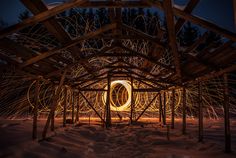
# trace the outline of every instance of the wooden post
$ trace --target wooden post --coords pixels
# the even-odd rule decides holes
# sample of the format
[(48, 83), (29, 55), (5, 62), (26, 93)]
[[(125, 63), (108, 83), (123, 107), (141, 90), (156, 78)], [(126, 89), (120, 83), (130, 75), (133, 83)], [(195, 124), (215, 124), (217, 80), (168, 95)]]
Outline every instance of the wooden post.
[(63, 127), (66, 127), (66, 119), (67, 107), (68, 95), (67, 91), (67, 87), (64, 87), (64, 92), (65, 90), (64, 95), (64, 99), (63, 112)]
[(56, 95), (54, 95), (52, 105), (47, 119), (42, 135), (43, 139), (47, 138), (46, 137), (47, 131), (50, 123), (51, 117), (52, 119), (53, 111), (54, 113), (57, 106), (57, 102), (59, 98), (59, 93), (60, 95), (61, 88), (64, 82), (65, 77), (67, 72), (67, 70), (65, 70), (60, 80), (60, 81), (57, 92), (56, 91)]
[(108, 73), (107, 82), (107, 91), (106, 106), (106, 128), (109, 128), (111, 125), (111, 121), (110, 106), (110, 86), (111, 78), (109, 74)]
[(130, 121), (131, 125), (133, 122), (133, 118), (134, 106), (133, 93), (133, 79), (131, 76), (131, 106), (130, 117)]
[(89, 127), (90, 125), (90, 120), (91, 114), (89, 114)]
[(198, 141), (201, 142), (203, 141), (203, 114), (202, 99), (202, 85), (200, 81), (198, 83), (198, 109), (199, 115), (198, 113), (199, 120), (198, 118), (199, 124), (199, 136)]
[(163, 95), (163, 107), (164, 105), (163, 110), (163, 124), (166, 125), (166, 93), (164, 90)]
[(75, 95), (73, 89), (72, 90), (72, 97), (71, 95), (72, 99), (71, 97), (72, 101), (72, 105), (71, 103), (72, 107), (72, 116), (71, 114), (72, 120), (72, 124), (74, 124), (74, 115), (75, 101)]
[[(52, 111), (51, 120), (51, 131), (54, 131), (54, 127), (55, 119), (54, 120), (55, 116), (55, 111), (56, 110)], [(54, 95), (56, 95), (56, 87), (55, 85), (55, 90)], [(58, 88), (57, 90), (59, 90)]]
[(171, 110), (171, 129), (174, 129), (175, 119), (175, 89), (173, 89), (172, 92), (172, 97)]
[(183, 98), (182, 105), (182, 118), (183, 116), (182, 120), (183, 118), (182, 123), (183, 123), (182, 126), (182, 134), (186, 134), (186, 90), (184, 86), (183, 88), (183, 92), (182, 96), (183, 94), (182, 98), (183, 96), (182, 100)]
[(229, 103), (229, 97), (230, 93), (229, 95), (228, 82), (228, 74), (224, 74), (223, 79), (224, 77), (224, 117), (225, 133), (225, 151), (226, 153), (230, 153), (231, 151), (231, 137), (230, 124)]
[(33, 130), (32, 137), (33, 139), (37, 139), (37, 124), (38, 110), (38, 106), (39, 100), (38, 102), (39, 96), (39, 85), (40, 79), (39, 77), (36, 81), (35, 87), (35, 91), (34, 104), (34, 108), (33, 123)]
[(162, 96), (160, 91), (159, 98), (159, 121), (161, 124), (162, 120)]
[(76, 122), (79, 123), (79, 109), (80, 105), (79, 107), (80, 98), (80, 94), (78, 93), (77, 103), (76, 114)]

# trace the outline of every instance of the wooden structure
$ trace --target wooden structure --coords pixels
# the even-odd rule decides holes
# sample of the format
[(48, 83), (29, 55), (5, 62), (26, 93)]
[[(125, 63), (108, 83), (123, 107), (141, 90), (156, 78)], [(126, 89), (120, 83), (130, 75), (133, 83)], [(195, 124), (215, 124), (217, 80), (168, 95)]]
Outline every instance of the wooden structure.
[[(160, 96), (159, 120), (166, 124), (166, 92), (172, 90), (173, 98), (171, 105), (172, 117), (171, 127), (174, 128), (175, 106), (175, 88), (183, 87), (183, 133), (186, 133), (186, 101), (186, 91), (189, 84), (199, 83), (199, 141), (203, 140), (203, 110), (201, 102), (201, 82), (224, 75), (225, 87), (224, 94), (225, 122), (226, 152), (230, 151), (230, 133), (228, 97), (227, 78), (226, 74), (236, 70), (236, 49), (233, 44), (236, 42), (236, 34), (198, 17), (190, 14), (200, 0), (190, 0), (183, 10), (174, 7), (171, 0), (156, 1), (150, 0), (131, 1), (113, 0), (102, 1), (74, 0), (54, 7), (50, 9), (40, 0), (21, 0), (24, 5), (32, 12), (33, 16), (19, 23), (4, 29), (0, 30), (0, 59), (6, 62), (1, 62), (1, 71), (8, 68), (9, 65), (14, 66), (18, 71), (26, 73), (31, 80), (37, 80), (37, 86), (39, 83), (39, 77), (58, 85), (43, 133), (44, 139), (51, 121), (51, 129), (54, 130), (54, 114), (60, 92), (64, 87), (65, 95), (63, 121), (63, 126), (66, 126), (66, 113), (68, 101), (67, 90), (66, 85), (78, 90), (80, 97), (75, 105), (75, 96), (72, 102), (73, 107), (72, 122), (74, 122), (74, 112), (76, 107), (76, 121), (80, 120), (78, 115), (80, 99), (85, 99), (98, 116), (107, 127), (111, 127), (110, 102), (110, 85), (111, 79), (117, 75), (122, 75), (127, 78), (131, 78), (132, 88), (132, 95), (131, 122), (138, 120), (149, 106), (144, 109), (143, 113), (134, 119), (133, 112), (135, 107), (133, 92), (159, 92), (155, 97)], [(109, 8), (110, 16), (116, 19), (92, 32), (88, 32), (75, 38), (71, 37), (60, 24), (57, 15), (64, 11), (75, 7), (82, 8)], [(167, 30), (160, 28), (157, 35), (153, 36), (127, 25), (122, 22), (121, 16), (121, 8), (148, 8), (155, 7), (164, 11), (167, 23)], [(206, 33), (193, 44), (184, 50), (180, 50), (176, 36), (180, 31), (186, 20), (214, 32), (229, 40), (214, 49), (209, 46), (197, 53), (197, 47), (205, 40), (208, 35)], [(57, 47), (43, 51), (36, 52), (10, 39), (9, 36), (25, 28), (38, 24), (41, 23), (46, 29), (59, 43)], [(82, 91), (107, 91), (107, 94), (105, 118), (97, 112), (82, 93)], [(102, 48), (97, 52), (84, 56), (80, 46), (85, 40), (100, 38), (114, 41), (111, 45)], [(137, 51), (122, 44), (122, 39), (137, 40), (144, 40), (150, 43), (153, 51), (144, 54)], [(98, 59), (103, 57), (111, 57), (118, 60), (99, 68), (95, 67), (88, 61), (94, 57)], [(84, 69), (85, 73), (77, 78), (70, 78), (70, 69), (79, 64)], [(163, 50), (168, 50), (173, 58), (173, 63), (167, 64), (159, 61), (159, 57), (163, 52)], [(33, 139), (37, 137), (37, 103), (38, 87), (35, 93), (35, 103), (33, 133)], [(141, 67), (124, 62), (123, 58), (132, 58), (138, 57), (145, 61)], [(92, 89), (87, 86), (104, 80), (107, 79), (108, 89)], [(133, 88), (133, 80), (136, 80), (151, 87), (146, 89)], [(76, 61), (72, 62), (61, 55), (63, 51), (69, 52)], [(158, 74), (153, 74), (150, 70), (156, 65), (162, 68)], [(167, 34), (167, 43), (163, 42), (164, 34)], [(175, 23), (175, 15), (178, 19)], [(183, 52), (186, 56), (180, 56)], [(22, 60), (17, 60), (16, 56)]]

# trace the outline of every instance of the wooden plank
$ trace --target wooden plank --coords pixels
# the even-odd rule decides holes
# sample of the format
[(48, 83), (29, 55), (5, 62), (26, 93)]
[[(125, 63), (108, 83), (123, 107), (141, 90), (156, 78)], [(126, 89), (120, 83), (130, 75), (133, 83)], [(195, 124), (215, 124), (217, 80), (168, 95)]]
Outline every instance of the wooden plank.
[[(95, 79), (95, 81), (85, 86), (79, 88), (81, 89), (85, 89), (90, 86), (95, 84), (105, 79), (106, 79), (106, 77), (98, 78), (97, 77), (93, 79)], [(82, 86), (83, 85), (87, 82), (83, 82)], [(107, 72), (106, 71), (106, 73), (107, 73)], [(105, 74), (105, 73), (104, 72), (104, 74)]]
[(64, 96), (63, 109), (63, 127), (66, 127), (66, 119), (67, 107), (68, 95), (67, 88), (65, 85), (64, 90)]
[(218, 71), (211, 71), (211, 72), (207, 74), (194, 79), (194, 80), (187, 81), (186, 84), (191, 84), (189, 83), (193, 84), (198, 82), (199, 81), (205, 81), (221, 76), (226, 73), (228, 73), (236, 71), (236, 64), (232, 65), (231, 65), (225, 68)]
[(150, 102), (144, 109), (141, 113), (137, 118), (135, 121), (136, 123), (138, 121), (145, 112), (151, 105), (155, 99), (156, 99), (159, 94), (156, 94), (155, 96)]
[[(42, 22), (49, 32), (57, 38), (60, 42), (65, 43), (70, 40), (70, 38), (69, 36), (62, 27), (57, 21), (54, 17), (51, 18), (46, 20)], [(43, 12), (48, 11), (48, 9), (46, 5), (44, 4), (42, 0), (38, 0), (34, 1), (30, 0), (21, 0), (21, 1), (35, 16)]]
[(224, 81), (223, 93), (224, 95), (224, 106), (223, 104), (224, 110), (224, 118), (225, 134), (225, 151), (226, 153), (230, 153), (231, 151), (231, 137), (230, 124), (230, 120), (229, 103), (229, 97), (230, 93), (229, 95), (228, 79), (228, 74), (225, 73), (223, 77)]
[(125, 24), (122, 24), (121, 27), (125, 30), (126, 30), (131, 33), (135, 34), (135, 35), (151, 42), (157, 46), (164, 48), (167, 46), (163, 43), (157, 40), (158, 39), (154, 37), (145, 33), (134, 28)]
[(147, 82), (144, 80), (134, 77), (131, 77), (134, 79), (147, 86), (150, 88), (153, 88), (157, 89), (159, 87), (156, 87), (151, 84), (150, 83), (152, 82), (147, 83), (149, 82)]
[[(223, 35), (225, 37), (234, 41), (236, 41), (236, 33), (234, 33), (218, 26), (217, 25), (202, 19), (198, 17), (185, 12), (179, 9), (174, 7), (173, 9), (173, 13), (177, 16), (191, 22), (203, 27), (219, 34)], [(159, 1), (152, 1), (148, 0), (147, 3), (163, 10), (163, 3)]]
[(180, 59), (176, 39), (176, 34), (174, 20), (174, 14), (172, 8), (172, 0), (164, 0), (163, 4), (166, 17), (167, 28), (168, 30), (169, 44), (171, 48), (171, 51), (174, 57), (174, 61), (175, 69), (176, 73), (181, 81), (182, 75), (180, 64)]
[(76, 101), (75, 97), (75, 93), (72, 89), (72, 114), (71, 116), (72, 122), (73, 125), (75, 121), (74, 113), (75, 115), (75, 105)]
[(107, 90), (106, 105), (106, 121), (105, 125), (106, 123), (106, 128), (109, 128), (111, 125), (111, 121), (110, 106), (110, 96), (111, 90), (110, 92), (111, 82), (111, 78), (108, 73), (107, 80)]
[(214, 24), (200, 18), (186, 13), (180, 10), (181, 9), (174, 8), (174, 10), (173, 10), (175, 14), (176, 15), (189, 21), (205, 28), (222, 35), (227, 38), (231, 40), (236, 41), (236, 34), (232, 32), (218, 26)]
[(46, 52), (42, 53), (41, 54), (26, 61), (21, 65), (21, 68), (23, 68), (30, 65), (35, 63), (41, 60), (49, 57), (55, 54), (59, 53), (59, 51), (66, 49), (73, 46), (82, 41), (85, 40), (89, 39), (95, 36), (103, 33), (110, 30), (115, 28), (116, 26), (116, 24), (109, 24), (105, 26), (102, 27), (102, 28), (95, 30), (97, 31), (87, 33), (87, 34), (77, 38), (67, 43), (60, 47), (55, 48)]
[(113, 1), (107, 1), (97, 0), (95, 1), (87, 1), (87, 2), (82, 4), (81, 6), (80, 4), (80, 8), (143, 8), (152, 7), (148, 4), (147, 4), (145, 0), (133, 1), (132, 0), (128, 1), (123, 1), (119, 0)]
[(85, 88), (79, 88), (78, 90), (82, 92), (85, 91), (92, 91), (90, 92), (95, 91), (107, 91), (107, 90), (100, 88), (102, 89), (96, 88), (97, 89), (92, 88), (88, 88), (84, 89)]
[(159, 121), (161, 124), (162, 120), (162, 96), (160, 92), (159, 94)]
[(138, 89), (133, 89), (134, 92), (161, 92), (159, 91), (163, 89), (160, 88), (158, 89), (150, 88), (140, 88)]
[(133, 124), (133, 120), (134, 114), (133, 116), (134, 112), (134, 105), (135, 107), (134, 102), (135, 104), (134, 99), (134, 91), (133, 82), (133, 78), (132, 77), (130, 78), (131, 84), (131, 103), (130, 108), (131, 106), (130, 113), (130, 123)]
[(171, 129), (174, 129), (175, 125), (175, 89), (172, 90), (172, 95), (171, 108)]
[[(89, 59), (100, 56), (102, 57), (103, 56), (107, 56), (103, 54), (107, 54), (106, 51), (108, 51), (113, 48), (107, 47), (102, 48), (104, 49), (99, 50), (99, 52), (95, 54), (93, 54), (84, 58), (80, 58), (77, 62), (73, 63), (71, 63), (63, 68), (60, 69), (49, 73), (43, 76), (46, 78), (49, 78), (53, 76), (60, 75), (63, 71), (71, 69), (71, 68), (79, 63), (84, 62), (82, 61), (87, 61)], [(88, 75), (92, 75), (88, 73), (89, 74), (87, 74), (84, 76)], [(104, 53), (99, 53), (102, 52)], [(98, 69), (97, 71), (99, 71)]]
[(25, 46), (20, 45), (12, 40), (8, 38), (3, 38), (1, 39), (0, 40), (0, 48), (4, 50), (12, 55), (15, 55), (22, 58), (23, 61), (28, 59), (36, 55), (37, 54), (27, 48), (23, 47)]
[(163, 125), (166, 125), (166, 105), (167, 107), (166, 103), (167, 105), (166, 100), (166, 93), (167, 92), (163, 91)]
[(201, 43), (205, 41), (208, 36), (208, 34), (206, 31), (202, 36), (197, 39), (193, 44), (184, 51), (184, 54), (189, 54), (195, 50)]
[(33, 139), (37, 139), (37, 125), (38, 113), (39, 97), (39, 87), (40, 79), (39, 77), (36, 81), (35, 86), (35, 91), (34, 104), (34, 108), (33, 123), (33, 128), (32, 137)]
[(118, 46), (121, 48), (129, 52), (134, 54), (147, 60), (162, 67), (171, 71), (173, 71), (173, 67), (172, 69), (169, 65), (166, 65), (160, 62), (155, 59), (149, 57), (143, 54), (131, 49), (127, 47), (122, 45), (123, 46)]
[[(184, 9), (184, 13), (185, 12), (190, 14), (197, 5), (199, 1), (200, 0), (190, 0)], [(185, 19), (182, 18), (178, 19), (178, 20), (175, 25), (175, 29), (177, 35), (178, 34), (185, 22)]]
[[(43, 23), (46, 27), (48, 31), (54, 35), (62, 44), (64, 44), (70, 41), (71, 41), (71, 39), (69, 35), (64, 29), (58, 22), (55, 18), (51, 18), (49, 19), (43, 22)], [(25, 5), (32, 13), (36, 15), (44, 11), (47, 11), (48, 9), (46, 5), (44, 4), (42, 0), (38, 0), (33, 2), (30, 0), (21, 0)], [(68, 49), (71, 53), (73, 57), (77, 60), (81, 57), (81, 54), (79, 52), (80, 48), (76, 45), (69, 48)], [(84, 61), (80, 63), (85, 69), (85, 70), (94, 75), (94, 73), (88, 62), (89, 61)]]
[(91, 104), (88, 100), (83, 94), (84, 93), (79, 92), (79, 93), (82, 97), (82, 98), (86, 99), (85, 100), (88, 104), (91, 109), (92, 107), (93, 112), (94, 111), (104, 124), (105, 124), (105, 121), (100, 115), (97, 111)]
[(198, 141), (201, 142), (203, 141), (203, 112), (202, 97), (202, 83), (200, 82), (198, 82), (198, 127), (199, 125), (198, 132)]
[(182, 92), (182, 134), (186, 134), (186, 91), (185, 87), (183, 87)]
[(79, 117), (80, 103), (80, 95), (78, 92), (77, 102), (76, 106), (77, 104), (76, 109), (76, 121), (78, 125), (79, 123)]
[(52, 105), (50, 111), (50, 112), (46, 121), (46, 123), (44, 127), (43, 133), (42, 134), (42, 138), (45, 139), (46, 137), (47, 131), (52, 117), (54, 113), (57, 106), (57, 102), (59, 98), (59, 93), (60, 95), (61, 88), (64, 82), (67, 71), (64, 71), (63, 75), (61, 77), (60, 84), (59, 82), (58, 90), (57, 90), (55, 95), (53, 99)]
[(46, 11), (39, 13), (39, 14), (24, 20), (21, 22), (17, 24), (11, 26), (0, 31), (0, 38), (2, 38), (8, 35), (9, 34), (16, 32), (19, 30), (20, 30), (31, 25), (33, 25), (48, 19), (64, 11), (74, 7), (77, 7), (86, 2), (88, 0), (76, 0), (72, 1), (64, 3)]

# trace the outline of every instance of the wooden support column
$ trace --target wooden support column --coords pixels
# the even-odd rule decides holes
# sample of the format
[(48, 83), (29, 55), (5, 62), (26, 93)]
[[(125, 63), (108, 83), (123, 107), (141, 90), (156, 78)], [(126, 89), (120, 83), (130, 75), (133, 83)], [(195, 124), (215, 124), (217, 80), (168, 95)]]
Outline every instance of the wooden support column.
[(175, 119), (175, 89), (173, 89), (172, 92), (172, 96), (171, 109), (171, 129), (174, 129)]
[(47, 138), (46, 137), (47, 132), (52, 116), (56, 109), (58, 100), (59, 99), (59, 95), (61, 90), (61, 88), (64, 82), (67, 71), (68, 70), (65, 70), (60, 80), (59, 86), (58, 87), (58, 91), (57, 89), (55, 96), (54, 94), (52, 105), (47, 119), (46, 122), (42, 135), (43, 139)]
[(230, 118), (229, 114), (230, 116), (229, 109), (229, 97), (230, 93), (229, 95), (228, 80), (228, 74), (224, 74), (223, 79), (224, 77), (224, 94), (223, 92), (224, 96), (224, 117), (225, 133), (225, 151), (226, 153), (230, 153), (231, 151), (231, 139), (230, 122)]
[(159, 98), (159, 121), (161, 124), (162, 120), (162, 96), (160, 91)]
[(183, 94), (182, 99), (182, 134), (186, 134), (186, 90), (184, 86), (183, 89), (182, 96)]
[(39, 100), (38, 102), (39, 96), (39, 85), (40, 79), (39, 77), (36, 81), (35, 87), (35, 91), (34, 104), (34, 108), (33, 123), (33, 128), (32, 137), (33, 139), (37, 139), (37, 126), (38, 110), (38, 106)]
[(72, 88), (72, 97), (71, 95), (72, 99), (71, 97), (72, 101), (72, 105), (71, 103), (72, 107), (72, 113), (71, 117), (72, 121), (72, 124), (74, 124), (74, 116), (75, 102), (75, 94)]
[(166, 125), (166, 93), (164, 90), (163, 95), (163, 124)]
[(110, 106), (110, 87), (111, 81), (111, 77), (108, 73), (107, 80), (107, 91), (106, 106), (106, 128), (109, 128), (111, 125), (111, 121)]
[(199, 127), (198, 136), (199, 134), (198, 138), (198, 141), (201, 142), (203, 141), (203, 112), (202, 97), (202, 83), (200, 82), (198, 82), (198, 113), (199, 111), (198, 117)]
[(80, 94), (78, 93), (77, 102), (76, 106), (77, 104), (76, 113), (76, 122), (79, 123), (79, 112), (80, 104), (79, 106), (80, 100)]
[(133, 118), (134, 108), (134, 104), (133, 91), (134, 90), (133, 85), (133, 79), (131, 76), (131, 106), (130, 117), (130, 121), (131, 125), (133, 122)]
[[(51, 120), (51, 131), (54, 131), (54, 127), (55, 119), (54, 120), (55, 116), (55, 111), (52, 111)], [(56, 92), (58, 89), (57, 90), (55, 85), (55, 88), (54, 95), (56, 95)]]
[(66, 119), (67, 107), (68, 95), (67, 91), (67, 87), (64, 87), (64, 98), (63, 111), (63, 127), (66, 127)]

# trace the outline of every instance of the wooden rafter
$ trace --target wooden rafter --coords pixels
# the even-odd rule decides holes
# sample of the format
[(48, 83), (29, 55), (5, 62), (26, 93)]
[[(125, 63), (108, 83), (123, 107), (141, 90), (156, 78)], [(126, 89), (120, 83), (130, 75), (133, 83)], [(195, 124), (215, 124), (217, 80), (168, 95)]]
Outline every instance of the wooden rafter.
[(52, 56), (60, 51), (68, 48), (73, 46), (82, 41), (85, 40), (89, 39), (95, 36), (110, 30), (116, 28), (116, 24), (114, 23), (112, 24), (111, 24), (104, 26), (101, 28), (93, 32), (87, 33), (87, 34), (77, 38), (67, 43), (60, 47), (55, 48), (46, 52), (42, 53), (39, 55), (35, 57), (28, 60), (21, 65), (22, 68), (37, 62), (41, 60), (49, 57)]
[(87, 1), (88, 0), (74, 0), (76, 1), (72, 1), (64, 3), (61, 5), (60, 5), (36, 15), (30, 18), (26, 19), (19, 23), (11, 26), (7, 28), (0, 31), (0, 38), (2, 38), (9, 34), (16, 32), (19, 30), (20, 30), (31, 25), (33, 25), (48, 19), (68, 9), (79, 6)]
[[(191, 13), (193, 10), (197, 5), (199, 1), (200, 0), (190, 0), (189, 2), (184, 9), (184, 12), (191, 14)], [(186, 20), (182, 18), (178, 19), (178, 20), (175, 25), (175, 29), (177, 35), (179, 31), (180, 31)]]
[(171, 48), (171, 52), (172, 52), (174, 57), (175, 69), (177, 74), (180, 79), (182, 78), (180, 62), (180, 58), (177, 45), (176, 38), (176, 34), (174, 20), (174, 16), (172, 8), (172, 0), (164, 0), (163, 4), (164, 6), (165, 14), (167, 25), (168, 32), (169, 42)]
[[(43, 23), (49, 32), (51, 33), (63, 44), (70, 42), (71, 42), (71, 39), (69, 35), (68, 34), (58, 22), (55, 18), (51, 18), (49, 19), (43, 22)], [(47, 6), (42, 2), (44, 1), (38, 0), (33, 2), (30, 0), (21, 0), (26, 7), (34, 14), (36, 15), (40, 13), (48, 10)], [(80, 54), (82, 53), (78, 53), (79, 47), (75, 45), (67, 49), (72, 53), (72, 54), (74, 58), (78, 60), (80, 58)], [(94, 75), (94, 73), (88, 63), (88, 61), (85, 61), (80, 64), (85, 68), (85, 70)]]
[[(196, 24), (212, 31), (222, 35), (225, 37), (234, 41), (236, 41), (236, 33), (234, 33), (218, 26), (217, 25), (202, 19), (198, 17), (191, 14), (185, 12), (175, 7), (172, 8), (174, 15), (175, 15), (181, 18)], [(163, 10), (164, 9), (163, 2), (159, 1), (155, 1), (148, 0), (147, 2), (148, 4)]]

